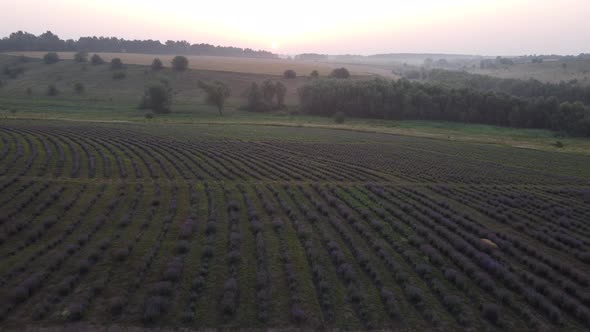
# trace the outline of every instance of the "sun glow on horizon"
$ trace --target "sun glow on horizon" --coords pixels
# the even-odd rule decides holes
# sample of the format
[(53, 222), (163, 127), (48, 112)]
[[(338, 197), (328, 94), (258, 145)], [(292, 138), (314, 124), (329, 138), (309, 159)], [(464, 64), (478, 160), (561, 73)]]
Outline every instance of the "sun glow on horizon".
[(334, 54), (338, 53), (361, 54), (396, 52), (424, 52), (490, 54), (523, 54), (553, 52), (573, 54), (584, 51), (590, 36), (590, 3), (573, 0), (490, 0), (484, 1), (462, 0), (367, 0), (363, 1), (335, 0), (314, 1), (300, 0), (285, 7), (278, 7), (275, 0), (207, 2), (177, 0), (173, 5), (154, 0), (106, 0), (81, 4), (77, 0), (56, 0), (49, 2), (38, 0), (22, 0), (17, 3), (6, 1), (0, 4), (0, 11), (13, 13), (0, 22), (0, 35), (5, 36), (19, 29), (37, 34), (50, 30), (64, 38), (77, 38), (81, 36), (114, 36), (128, 39), (183, 40), (198, 43), (276, 50), (289, 54), (313, 52)]

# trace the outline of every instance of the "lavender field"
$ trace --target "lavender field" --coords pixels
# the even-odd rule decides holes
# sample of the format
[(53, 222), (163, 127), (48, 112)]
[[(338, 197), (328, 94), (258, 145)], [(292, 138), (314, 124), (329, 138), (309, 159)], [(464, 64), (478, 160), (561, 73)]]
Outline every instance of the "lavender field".
[(79, 321), (89, 324), (173, 328), (316, 328), (471, 331), (529, 330), (570, 331), (590, 328), (590, 160), (589, 156), (389, 135), (306, 128), (258, 128), (236, 125), (220, 134), (216, 126), (140, 125), (25, 120), (0, 123), (0, 329), (18, 329), (32, 324), (50, 326)]

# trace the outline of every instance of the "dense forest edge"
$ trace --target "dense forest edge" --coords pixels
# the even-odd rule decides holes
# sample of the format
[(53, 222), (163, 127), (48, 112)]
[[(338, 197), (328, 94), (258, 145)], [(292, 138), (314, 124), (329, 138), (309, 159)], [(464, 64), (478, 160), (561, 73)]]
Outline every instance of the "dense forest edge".
[(525, 80), (506, 78), (499, 78), (487, 75), (475, 74), (459, 71), (440, 69), (433, 69), (425, 72), (421, 80), (435, 84), (441, 84), (451, 88), (470, 88), (482, 91), (490, 91), (498, 93), (503, 93), (520, 97), (529, 98), (548, 96), (556, 97), (560, 102), (573, 101), (581, 101), (586, 105), (590, 105), (590, 86), (581, 85), (577, 80), (563, 81), (559, 83), (552, 83), (544, 82), (534, 79)]
[(346, 116), (401, 120), (436, 120), (471, 123), (477, 123), (522, 128), (533, 128), (548, 129), (576, 136), (590, 136), (590, 110), (580, 101), (561, 101), (555, 96), (527, 98), (489, 91), (482, 91), (472, 88), (449, 88), (439, 84), (412, 82), (408, 80), (387, 80), (378, 78), (371, 80), (316, 80), (307, 84), (300, 89), (300, 107), (305, 113), (324, 116), (333, 116), (340, 113)]

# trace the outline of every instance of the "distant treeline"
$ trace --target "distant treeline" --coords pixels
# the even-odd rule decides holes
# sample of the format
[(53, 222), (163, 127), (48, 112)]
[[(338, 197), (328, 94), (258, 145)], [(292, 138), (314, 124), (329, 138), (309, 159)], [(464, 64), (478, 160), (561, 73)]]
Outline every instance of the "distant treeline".
[(434, 69), (426, 73), (427, 79), (431, 82), (442, 84), (451, 88), (469, 88), (484, 91), (490, 91), (508, 94), (521, 97), (530, 98), (532, 97), (555, 96), (560, 102), (571, 101), (569, 102), (580, 101), (587, 105), (590, 105), (590, 86), (582, 86), (575, 80), (567, 82), (556, 83), (544, 83), (534, 79), (526, 80), (496, 78), (491, 76), (474, 74), (464, 72)]
[(245, 49), (234, 47), (216, 46), (208, 44), (191, 44), (186, 41), (176, 41), (168, 40), (164, 44), (157, 40), (127, 40), (114, 37), (81, 37), (77, 41), (72, 39), (62, 40), (56, 35), (48, 31), (38, 36), (25, 32), (19, 31), (4, 38), (0, 39), (0, 51), (74, 51), (97, 52), (117, 52), (159, 54), (209, 55), (218, 56), (252, 57), (259, 58), (277, 58), (278, 55), (262, 50)]
[(513, 127), (550, 129), (575, 135), (590, 136), (590, 111), (581, 103), (560, 102), (554, 97), (521, 98), (500, 93), (486, 92), (466, 88), (456, 89), (436, 85), (413, 82), (404, 79), (395, 81), (382, 79), (366, 80), (314, 80), (299, 89), (300, 103), (303, 112), (315, 115), (331, 116), (340, 112), (352, 117), (407, 120), (436, 120), (487, 124)]

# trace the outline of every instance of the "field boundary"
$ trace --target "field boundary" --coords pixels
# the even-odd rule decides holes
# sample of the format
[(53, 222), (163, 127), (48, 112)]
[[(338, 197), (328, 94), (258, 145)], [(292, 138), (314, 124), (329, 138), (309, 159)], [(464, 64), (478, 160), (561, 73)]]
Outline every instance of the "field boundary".
[(300, 123), (294, 123), (275, 121), (237, 121), (233, 120), (225, 121), (191, 121), (175, 120), (163, 122), (138, 121), (128, 120), (81, 119), (61, 117), (40, 117), (12, 116), (3, 118), (7, 120), (61, 121), (87, 123), (123, 124), (152, 125), (216, 125), (247, 126), (259, 126), (320, 129), (338, 130), (363, 133), (382, 134), (397, 136), (412, 137), (457, 142), (465, 142), (469, 143), (502, 146), (506, 146), (521, 149), (585, 155), (590, 155), (590, 151), (585, 149), (567, 149), (556, 150), (549, 147), (531, 142), (506, 139), (498, 139), (494, 137), (487, 136), (481, 137), (475, 137), (467, 135), (458, 135), (454, 133), (436, 133), (424, 131), (417, 129), (393, 127), (366, 127), (351, 125)]

